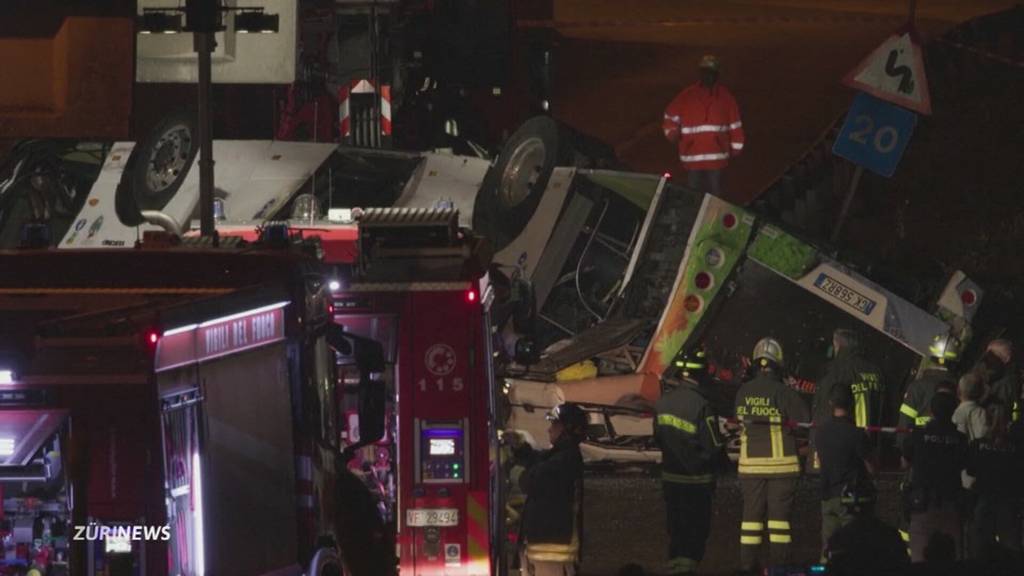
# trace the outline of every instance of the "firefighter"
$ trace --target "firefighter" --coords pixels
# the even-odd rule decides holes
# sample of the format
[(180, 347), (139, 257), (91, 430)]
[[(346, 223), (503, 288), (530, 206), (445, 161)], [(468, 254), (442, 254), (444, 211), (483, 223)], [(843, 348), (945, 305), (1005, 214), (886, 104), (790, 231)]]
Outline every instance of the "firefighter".
[(516, 448), (516, 457), (526, 468), (519, 478), (520, 489), (527, 495), (523, 512), (521, 537), (525, 544), (521, 561), (524, 573), (533, 576), (574, 576), (578, 559), (580, 544), (583, 463), (579, 445), (584, 436), (587, 419), (585, 412), (575, 404), (563, 404), (555, 407), (546, 418), (551, 422), (548, 435), (553, 448), (541, 453), (533, 452), (526, 443)]
[[(925, 550), (932, 540), (940, 541), (946, 538), (954, 544), (956, 558), (962, 558), (962, 532), (960, 506), (962, 494), (961, 473), (966, 466), (967, 452), (967, 437), (958, 431), (952, 421), (952, 416), (958, 402), (952, 394), (938, 393), (932, 396), (929, 412), (932, 416), (924, 427), (915, 429), (910, 437), (906, 439), (903, 449), (904, 465), (910, 469), (910, 481), (907, 495), (910, 514), (910, 545), (912, 561), (917, 562), (925, 561)], [(935, 533), (946, 535), (936, 539)]]
[(867, 434), (855, 424), (852, 417), (855, 407), (854, 397), (850, 389), (845, 386), (833, 386), (828, 404), (832, 407), (832, 417), (820, 425), (817, 431), (819, 436), (818, 449), (821, 463), (822, 523), (822, 540), (823, 562), (829, 540), (835, 532), (852, 521), (853, 517), (849, 508), (842, 500), (844, 487), (865, 483), (872, 468), (868, 458), (869, 452), (869, 440)]
[(931, 418), (930, 406), (932, 398), (939, 389), (955, 396), (957, 388), (957, 379), (953, 371), (959, 358), (961, 343), (956, 337), (949, 335), (940, 335), (935, 337), (929, 348), (930, 366), (924, 370), (922, 374), (908, 386), (900, 410), (899, 427), (907, 428), (923, 427)]
[(809, 410), (796, 391), (786, 386), (782, 381), (783, 348), (774, 338), (764, 338), (755, 345), (752, 357), (755, 370), (755, 377), (741, 386), (735, 399), (736, 416), (741, 425), (740, 452), (738, 471), (743, 503), (740, 546), (740, 563), (742, 572), (751, 572), (755, 567), (758, 550), (763, 541), (763, 534), (767, 528), (771, 565), (786, 564), (791, 540), (790, 514), (800, 473), (800, 469), (795, 438), (786, 432), (785, 425), (791, 421), (806, 422), (809, 418)]
[(711, 507), (715, 484), (715, 466), (722, 454), (722, 443), (719, 436), (717, 416), (701, 388), (707, 384), (707, 369), (705, 353), (701, 347), (684, 352), (675, 362), (679, 378), (666, 379), (667, 389), (655, 406), (656, 417), (654, 435), (662, 454), (662, 485), (665, 501), (670, 542), (669, 553), (669, 574), (694, 574), (699, 563), (703, 558), (711, 524)]
[(1013, 360), (1013, 349), (1010, 341), (1003, 339), (996, 339), (987, 346), (986, 351), (975, 370), (987, 385), (987, 392), (981, 403), (990, 415), (993, 423), (998, 422), (1014, 423), (1021, 419), (1022, 388), (1017, 368)]
[[(832, 345), (834, 357), (825, 375), (816, 386), (813, 404), (814, 423), (820, 425), (828, 421), (832, 413), (830, 401), (834, 387), (840, 386), (849, 388), (853, 401), (853, 408), (850, 414), (855, 425), (860, 428), (879, 424), (884, 395), (884, 383), (881, 372), (876, 365), (864, 358), (861, 349), (859, 336), (855, 331), (847, 329), (838, 329), (833, 332)], [(817, 470), (820, 464), (817, 450), (814, 451), (813, 466)], [(818, 431), (812, 435), (815, 447), (818, 443)]]
[(705, 55), (699, 62), (700, 81), (680, 91), (664, 111), (663, 126), (664, 135), (669, 141), (678, 145), (679, 158), (686, 172), (690, 188), (721, 196), (721, 173), (731, 158), (742, 153), (745, 138), (736, 101), (729, 90), (718, 82), (720, 64), (715, 55)]

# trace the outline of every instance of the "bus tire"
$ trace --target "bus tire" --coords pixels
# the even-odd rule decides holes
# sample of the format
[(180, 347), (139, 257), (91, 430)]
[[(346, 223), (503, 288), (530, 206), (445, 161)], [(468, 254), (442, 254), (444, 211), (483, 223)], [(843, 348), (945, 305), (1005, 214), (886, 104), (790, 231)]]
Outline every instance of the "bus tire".
[(538, 116), (528, 120), (514, 132), (503, 147), (494, 164), (485, 175), (475, 202), (473, 217), (473, 227), (475, 231), (489, 238), (495, 251), (499, 251), (513, 241), (524, 229), (536, 210), (555, 166), (573, 166), (575, 155), (572, 133), (558, 122), (547, 116)]
[(183, 112), (178, 112), (166, 116), (133, 148), (126, 173), (129, 177), (130, 191), (139, 210), (152, 210), (161, 211), (173, 198), (186, 178), (200, 147), (194, 115)]

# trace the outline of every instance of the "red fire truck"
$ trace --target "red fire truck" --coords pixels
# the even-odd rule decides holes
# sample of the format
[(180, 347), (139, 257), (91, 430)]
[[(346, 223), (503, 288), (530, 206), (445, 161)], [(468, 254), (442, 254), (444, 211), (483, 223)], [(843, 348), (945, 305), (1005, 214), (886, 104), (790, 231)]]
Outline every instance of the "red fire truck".
[[(486, 306), (477, 282), (487, 261), (483, 244), (457, 228), (455, 211), (368, 211), (356, 225), (319, 231), (322, 241), (296, 240), (306, 232), (267, 227), (261, 246), (224, 238), (225, 247), (145, 249), (117, 253), (44, 251), (3, 254), (2, 311), (9, 318), (33, 295), (29, 308), (49, 320), (33, 323), (37, 338), (0, 380), (1, 574), (23, 574), (33, 565), (43, 574), (388, 574), (400, 566), (403, 574), (497, 574), (500, 543), (492, 514), (501, 483), (496, 473)], [(321, 260), (294, 254), (297, 243), (335, 256), (326, 270)], [(68, 270), (54, 279), (53, 269)]]

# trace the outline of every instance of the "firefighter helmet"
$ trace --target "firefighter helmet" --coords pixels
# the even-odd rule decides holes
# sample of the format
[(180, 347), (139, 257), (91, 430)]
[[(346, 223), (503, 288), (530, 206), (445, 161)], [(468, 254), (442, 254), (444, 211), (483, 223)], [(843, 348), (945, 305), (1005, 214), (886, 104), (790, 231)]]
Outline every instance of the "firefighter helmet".
[(765, 367), (770, 362), (778, 366), (783, 366), (782, 345), (774, 338), (761, 338), (754, 346), (754, 361), (761, 367)]
[(703, 347), (699, 345), (692, 348), (687, 349), (678, 356), (674, 362), (676, 369), (685, 377), (703, 376), (707, 371), (706, 351)]
[(719, 70), (720, 65), (719, 61), (715, 55), (711, 54), (705, 54), (701, 59), (699, 63), (699, 68), (703, 69), (707, 69), (715, 71)]
[(959, 359), (961, 343), (957, 337), (947, 334), (942, 334), (935, 336), (929, 348), (929, 354), (940, 366)]
[(553, 407), (546, 417), (548, 421), (560, 422), (570, 434), (581, 436), (584, 432), (587, 422), (587, 415), (578, 405), (570, 403), (564, 403)]

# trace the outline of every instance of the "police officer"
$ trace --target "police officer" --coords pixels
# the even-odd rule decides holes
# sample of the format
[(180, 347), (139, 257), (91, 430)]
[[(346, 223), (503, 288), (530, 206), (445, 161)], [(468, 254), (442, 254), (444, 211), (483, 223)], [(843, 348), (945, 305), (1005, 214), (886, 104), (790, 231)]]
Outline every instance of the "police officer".
[(957, 378), (953, 371), (959, 358), (961, 345), (959, 340), (951, 335), (937, 335), (929, 348), (929, 354), (932, 364), (922, 372), (920, 376), (908, 385), (900, 410), (899, 427), (904, 428), (923, 427), (931, 418), (930, 406), (932, 398), (938, 390), (943, 390), (955, 396), (957, 388)]
[(549, 437), (553, 448), (541, 453), (533, 452), (526, 443), (516, 448), (516, 459), (527, 467), (518, 480), (526, 499), (522, 521), (522, 539), (526, 542), (521, 563), (525, 574), (532, 576), (574, 576), (579, 553), (583, 463), (579, 447), (584, 435), (587, 420), (585, 412), (575, 404), (563, 404), (555, 407), (547, 417), (550, 422)]
[(773, 338), (763, 338), (754, 347), (752, 358), (755, 377), (741, 386), (735, 400), (736, 416), (741, 425), (740, 452), (738, 471), (743, 503), (741, 530), (740, 562), (742, 571), (749, 572), (755, 568), (759, 548), (763, 541), (762, 535), (767, 528), (771, 566), (787, 563), (791, 538), (790, 513), (794, 500), (800, 469), (795, 438), (787, 432), (786, 424), (793, 421), (806, 422), (809, 418), (809, 409), (796, 391), (786, 386), (782, 381), (783, 351), (781, 344)]
[(1010, 341), (1003, 339), (996, 339), (987, 346), (986, 351), (975, 370), (987, 385), (988, 391), (981, 403), (991, 415), (992, 423), (1002, 422), (1011, 423), (1021, 420), (1021, 396), (1022, 388), (1016, 365), (1013, 360), (1013, 348)]
[(869, 451), (867, 434), (856, 426), (851, 416), (854, 411), (855, 401), (851, 390), (845, 386), (834, 386), (831, 391), (830, 402), (833, 412), (832, 417), (817, 429), (819, 440), (817, 448), (821, 464), (820, 480), (822, 495), (822, 544), (823, 556), (829, 540), (835, 532), (852, 521), (853, 517), (847, 504), (842, 502), (843, 490), (850, 486), (866, 483), (871, 466), (868, 460)]
[[(884, 383), (881, 372), (876, 365), (867, 360), (862, 353), (859, 336), (855, 331), (847, 329), (838, 329), (833, 332), (832, 343), (834, 357), (824, 377), (817, 383), (813, 404), (814, 421), (818, 426), (828, 421), (832, 414), (831, 402), (833, 388), (840, 386), (849, 388), (853, 398), (853, 406), (850, 416), (857, 427), (864, 428), (869, 425), (879, 425), (884, 395)], [(816, 449), (813, 463), (815, 469), (819, 468), (819, 458)], [(817, 447), (820, 433), (816, 431), (811, 437)]]
[(707, 368), (704, 350), (699, 347), (685, 352), (676, 360), (677, 378), (666, 379), (667, 388), (655, 406), (656, 416), (654, 434), (662, 453), (662, 484), (665, 501), (670, 542), (669, 553), (669, 575), (694, 574), (698, 564), (703, 558), (711, 524), (712, 499), (715, 487), (715, 466), (722, 454), (722, 443), (719, 436), (717, 416), (701, 388), (707, 384)]
[(962, 558), (962, 528), (959, 508), (962, 494), (961, 471), (965, 468), (967, 455), (967, 437), (957, 430), (951, 419), (958, 402), (952, 394), (936, 393), (931, 400), (929, 422), (922, 428), (915, 429), (903, 446), (903, 459), (910, 468), (910, 482), (908, 495), (910, 514), (910, 545), (912, 561), (917, 562), (925, 561), (925, 550), (935, 533), (941, 533), (955, 544), (956, 558)]
[(970, 542), (971, 555), (975, 558), (990, 560), (997, 558), (1001, 548), (1019, 555), (1022, 550), (1021, 516), (1024, 511), (1024, 500), (1020, 491), (1024, 481), (1024, 423), (1017, 422), (1007, 429), (1005, 425), (996, 426), (989, 437), (971, 441), (966, 472), (975, 478), (973, 489), (976, 496)]

